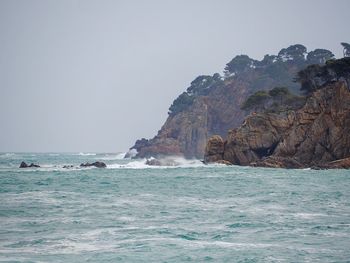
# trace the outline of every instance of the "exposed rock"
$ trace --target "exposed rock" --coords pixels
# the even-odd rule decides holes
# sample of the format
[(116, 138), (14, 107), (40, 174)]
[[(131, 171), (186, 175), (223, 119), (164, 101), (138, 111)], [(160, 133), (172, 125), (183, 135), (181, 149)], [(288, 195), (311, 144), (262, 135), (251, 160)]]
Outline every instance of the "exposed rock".
[[(295, 45), (281, 51), (278, 56), (267, 56), (261, 61), (255, 61), (246, 56), (249, 62), (243, 71), (229, 71), (237, 61), (231, 61), (227, 66), (229, 65), (227, 75), (224, 79), (210, 76), (201, 76), (197, 78), (192, 82), (190, 87), (174, 101), (173, 106), (177, 100), (184, 103), (177, 105), (182, 109), (175, 112), (170, 112), (168, 117), (165, 123), (155, 137), (149, 140), (144, 139), (138, 140), (132, 148), (138, 151), (136, 157), (141, 158), (160, 157), (172, 155), (179, 155), (188, 158), (195, 158), (202, 159), (204, 155), (207, 140), (213, 135), (219, 135), (225, 137), (229, 129), (238, 128), (249, 112), (242, 110), (241, 107), (246, 98), (258, 90), (266, 90), (280, 86), (287, 86), (295, 93), (299, 92), (300, 85), (293, 81), (297, 72), (311, 63), (303, 58), (305, 54), (295, 57), (289, 53), (296, 46), (298, 47), (302, 45)], [(187, 99), (180, 100), (181, 96)], [(210, 82), (210, 85), (204, 84)]]
[(208, 141), (205, 150), (206, 154), (204, 158), (204, 163), (210, 163), (214, 162), (223, 161), (224, 147), (224, 141), (221, 136), (217, 135), (213, 135)]
[(22, 161), (19, 167), (20, 168), (34, 168), (32, 167), (36, 168), (40, 168), (40, 166), (36, 164), (32, 163), (29, 165), (23, 161)]
[(304, 166), (293, 158), (288, 158), (276, 156), (268, 156), (270, 157), (263, 158), (263, 159), (256, 162), (254, 162), (250, 163), (250, 166), (260, 167), (275, 168), (281, 168), (298, 169), (303, 167)]
[(20, 168), (26, 168), (29, 166), (23, 161), (22, 161), (19, 167)]
[(93, 163), (86, 162), (88, 163), (83, 164), (85, 163), (80, 164), (80, 167), (89, 167), (93, 166), (99, 168), (105, 168), (107, 167), (105, 163), (103, 162), (97, 161)]
[(75, 167), (72, 165), (64, 165), (63, 168), (66, 169), (71, 169)]
[[(347, 167), (348, 163), (348, 159), (344, 159), (350, 157), (350, 93), (346, 82), (340, 81), (328, 84), (324, 87), (312, 93), (302, 108), (296, 111), (285, 112), (281, 114), (263, 113), (248, 116), (243, 124), (240, 128), (229, 131), (223, 155), (223, 159), (239, 165), (248, 165), (268, 167), (294, 168), (311, 167), (323, 167), (327, 168), (336, 167)], [(209, 147), (206, 151), (206, 158), (209, 158), (214, 150)]]
[(350, 157), (342, 159), (333, 161), (328, 163), (324, 165), (322, 165), (316, 168), (325, 169), (350, 169)]

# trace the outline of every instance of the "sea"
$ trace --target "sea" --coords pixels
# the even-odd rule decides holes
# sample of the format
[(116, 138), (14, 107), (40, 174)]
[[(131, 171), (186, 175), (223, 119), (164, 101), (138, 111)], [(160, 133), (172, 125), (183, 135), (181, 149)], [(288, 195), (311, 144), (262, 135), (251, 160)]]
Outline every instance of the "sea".
[[(176, 159), (176, 164), (171, 166), (147, 166), (144, 160), (123, 159), (124, 153), (0, 153), (0, 262), (245, 262), (350, 262), (350, 170), (295, 170), (216, 165), (205, 165), (198, 160)], [(107, 168), (79, 168), (80, 163), (102, 161), (107, 164)], [(41, 168), (18, 169), (22, 161), (39, 164)], [(74, 166), (69, 168), (63, 168), (64, 164)]]

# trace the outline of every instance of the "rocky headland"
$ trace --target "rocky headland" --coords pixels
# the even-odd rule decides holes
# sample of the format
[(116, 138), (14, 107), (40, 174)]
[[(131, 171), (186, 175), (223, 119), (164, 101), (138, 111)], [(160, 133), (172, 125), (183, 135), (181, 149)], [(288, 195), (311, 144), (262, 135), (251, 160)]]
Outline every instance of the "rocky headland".
[(210, 138), (207, 144), (204, 160), (209, 163), (224, 160), (233, 164), (265, 167), (298, 168), (312, 167), (317, 168), (350, 168), (350, 93), (349, 89), (350, 77), (350, 58), (329, 61), (325, 66), (311, 66), (302, 71), (298, 75), (302, 90), (308, 94), (305, 103), (300, 109), (277, 112), (271, 112), (267, 109), (261, 112), (254, 112), (247, 117), (239, 128), (229, 130), (226, 141), (217, 135)]
[[(226, 65), (223, 77), (217, 73), (211, 76), (204, 75), (197, 77), (185, 91), (170, 106), (167, 120), (154, 138), (137, 140), (134, 146), (130, 148), (129, 156), (137, 158), (147, 158), (154, 157), (159, 159), (169, 156), (181, 156), (188, 158), (204, 159), (206, 163), (213, 162), (242, 165), (297, 168), (308, 167), (320, 168), (345, 167), (348, 162), (349, 152), (348, 122), (349, 86), (349, 58), (335, 60), (333, 54), (329, 50), (319, 49), (310, 52), (302, 45), (297, 44), (283, 49), (276, 55), (267, 55), (260, 61), (252, 59), (245, 55), (236, 56)], [(350, 53), (343, 44), (345, 54)]]
[(150, 139), (140, 139), (129, 149), (137, 151), (136, 158), (161, 157), (179, 155), (188, 158), (203, 159), (205, 148), (208, 139), (215, 134), (225, 137), (229, 129), (236, 128), (240, 126), (245, 118), (250, 112), (240, 108), (248, 96), (259, 90), (266, 90), (276, 87), (288, 87), (292, 93), (299, 94), (300, 84), (294, 81), (296, 74), (305, 67), (312, 64), (321, 64), (335, 56), (330, 51), (323, 49), (317, 49), (308, 53), (305, 46), (297, 44), (283, 49), (276, 55), (266, 55), (261, 61), (255, 60), (245, 55), (236, 56), (226, 65), (223, 76), (217, 73), (211, 76), (203, 75), (195, 78), (185, 92), (175, 99), (169, 109), (167, 120), (154, 138)]

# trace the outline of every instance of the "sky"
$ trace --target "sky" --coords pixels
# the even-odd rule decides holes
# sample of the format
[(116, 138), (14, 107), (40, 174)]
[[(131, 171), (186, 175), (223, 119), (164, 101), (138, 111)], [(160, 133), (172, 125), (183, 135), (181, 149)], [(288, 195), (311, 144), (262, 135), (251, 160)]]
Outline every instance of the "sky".
[(350, 42), (350, 29), (348, 25), (348, 13), (350, 9), (350, 1), (346, 0), (263, 0), (226, 1), (222, 0), (150, 0), (146, 1), (124, 0), (86, 0), (82, 1), (72, 0), (49, 1), (45, 0), (0, 0), (0, 152), (123, 152), (133, 145), (136, 139), (153, 137), (166, 121), (168, 109), (174, 99), (187, 88), (198, 75), (209, 75), (222, 72), (226, 64), (236, 55), (246, 54), (255, 59), (262, 59), (265, 54), (277, 54), (280, 49), (299, 43), (305, 45), (310, 51), (316, 48), (330, 49), (338, 57), (342, 56), (341, 42)]

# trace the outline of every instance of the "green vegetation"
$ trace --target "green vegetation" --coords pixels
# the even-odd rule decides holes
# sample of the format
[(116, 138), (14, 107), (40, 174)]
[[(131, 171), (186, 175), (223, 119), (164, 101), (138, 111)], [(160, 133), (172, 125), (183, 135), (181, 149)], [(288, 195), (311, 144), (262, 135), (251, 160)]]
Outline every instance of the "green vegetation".
[(223, 81), (220, 75), (221, 74), (216, 73), (212, 76), (204, 75), (199, 76), (194, 80), (191, 82), (191, 86), (187, 88), (187, 93), (191, 95), (207, 95), (210, 91), (213, 88), (218, 86), (223, 85)]
[(290, 93), (288, 89), (289, 88), (283, 87), (277, 87), (273, 88), (273, 89), (269, 91), (269, 95), (272, 97), (281, 97), (289, 95)]
[[(207, 96), (215, 89), (229, 85), (244, 85), (248, 92), (256, 92), (243, 103), (242, 109), (256, 110), (283, 109), (283, 104), (290, 104), (296, 106), (303, 102), (302, 98), (291, 94), (309, 94), (316, 90), (329, 81), (335, 81), (342, 78), (349, 82), (349, 69), (348, 60), (334, 60), (334, 55), (331, 51), (324, 49), (316, 49), (308, 53), (306, 47), (297, 43), (286, 48), (281, 49), (277, 56), (273, 55), (265, 55), (261, 61), (255, 60), (246, 55), (239, 55), (233, 58), (226, 66), (224, 71), (225, 75), (225, 80), (217, 72), (213, 76), (207, 75), (203, 75), (199, 76), (192, 81), (190, 85), (170, 106), (168, 114), (172, 116), (189, 108), (198, 96)], [(344, 48), (344, 57), (350, 57), (350, 44), (346, 43), (340, 43)], [(265, 93), (265, 91), (271, 87), (277, 87)], [(290, 88), (291, 93), (286, 87)]]
[(249, 96), (240, 109), (247, 110), (259, 111), (268, 112), (278, 112), (300, 108), (305, 102), (305, 97), (295, 95), (291, 93), (288, 88), (284, 87), (275, 87), (267, 92), (265, 91), (256, 91), (253, 95)]
[(326, 62), (327, 61), (334, 58), (334, 54), (330, 51), (325, 49), (316, 49), (313, 51), (309, 52), (307, 56), (307, 60), (312, 64), (325, 64)]
[(253, 109), (256, 111), (262, 110), (265, 109), (265, 104), (267, 100), (268, 100), (270, 96), (269, 95), (266, 91), (258, 91), (253, 94), (254, 95), (249, 96), (242, 106), (241, 109), (245, 110), (249, 110)]
[(175, 115), (175, 114), (180, 112), (187, 108), (188, 106), (192, 105), (194, 98), (194, 97), (189, 95), (187, 92), (183, 92), (179, 97), (175, 99), (171, 106), (170, 106), (168, 114), (171, 115)]
[(292, 45), (287, 48), (282, 49), (277, 56), (283, 60), (293, 60), (299, 62), (304, 62), (305, 60), (305, 55), (307, 54), (307, 50), (306, 47), (300, 44), (295, 44), (297, 45)]
[(236, 74), (243, 72), (253, 67), (254, 67), (256, 61), (250, 58), (249, 56), (245, 55), (239, 55), (235, 57), (230, 61), (230, 62), (226, 64), (225, 71), (225, 75)]
[(328, 60), (324, 66), (316, 65), (312, 65), (298, 72), (296, 80), (301, 84), (301, 90), (307, 95), (321, 88), (325, 85), (332, 82), (341, 80), (341, 79), (349, 83), (350, 77), (350, 57), (346, 57), (344, 58), (335, 60), (335, 59)]
[(203, 75), (197, 77), (196, 79), (192, 81), (190, 87), (187, 88), (186, 92), (184, 92), (177, 98), (174, 101), (170, 107), (168, 113), (170, 115), (174, 115), (178, 113), (183, 111), (193, 104), (194, 99), (199, 96), (204, 96), (208, 95), (211, 90), (218, 87), (223, 85), (224, 83), (220, 74), (216, 73), (213, 76)]

